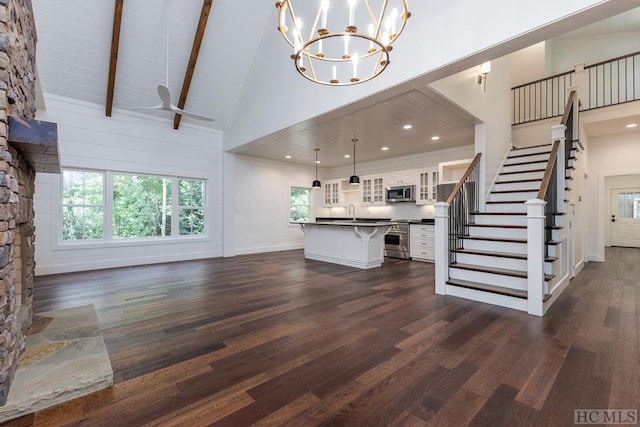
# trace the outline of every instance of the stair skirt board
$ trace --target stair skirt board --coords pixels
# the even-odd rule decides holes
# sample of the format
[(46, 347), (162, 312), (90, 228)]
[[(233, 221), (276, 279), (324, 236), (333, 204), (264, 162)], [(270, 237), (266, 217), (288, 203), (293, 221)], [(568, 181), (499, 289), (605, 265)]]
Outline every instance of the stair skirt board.
[(567, 275), (553, 285), (550, 290), (548, 295), (546, 295), (543, 305), (543, 313), (546, 313), (547, 310), (564, 291), (570, 282), (570, 277)]
[(445, 287), (445, 291), (447, 295), (481, 302), (518, 310), (528, 312), (528, 303), (526, 299), (519, 298), (482, 291), (446, 284)]

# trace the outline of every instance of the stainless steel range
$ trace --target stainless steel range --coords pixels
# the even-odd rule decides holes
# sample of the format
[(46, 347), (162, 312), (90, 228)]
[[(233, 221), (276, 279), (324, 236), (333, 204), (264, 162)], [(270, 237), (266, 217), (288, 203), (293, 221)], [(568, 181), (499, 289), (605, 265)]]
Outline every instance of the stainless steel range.
[(410, 229), (409, 225), (409, 221), (405, 221), (399, 220), (395, 225), (391, 226), (388, 232), (385, 236), (384, 256), (393, 258), (410, 259), (409, 244), (409, 233)]

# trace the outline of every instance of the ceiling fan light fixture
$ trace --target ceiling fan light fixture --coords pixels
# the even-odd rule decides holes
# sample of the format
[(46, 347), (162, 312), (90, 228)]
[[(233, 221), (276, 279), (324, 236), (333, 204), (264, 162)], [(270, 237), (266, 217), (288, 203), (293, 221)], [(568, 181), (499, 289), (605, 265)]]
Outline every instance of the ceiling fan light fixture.
[(407, 0), (347, 0), (347, 7), (337, 7), (336, 0), (322, 0), (318, 3), (301, 0), (283, 0), (276, 3), (278, 11), (278, 30), (293, 50), (291, 57), (298, 72), (312, 82), (333, 86), (348, 86), (368, 81), (382, 73), (390, 63), (389, 53), (392, 49), (392, 45), (402, 32), (411, 14), (408, 10)]

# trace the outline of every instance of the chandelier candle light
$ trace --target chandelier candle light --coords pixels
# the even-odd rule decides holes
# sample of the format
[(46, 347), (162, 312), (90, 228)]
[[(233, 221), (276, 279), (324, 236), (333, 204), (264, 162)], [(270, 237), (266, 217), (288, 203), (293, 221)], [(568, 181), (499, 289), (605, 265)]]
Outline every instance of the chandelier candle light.
[(408, 10), (407, 0), (284, 0), (276, 3), (278, 11), (278, 29), (286, 41), (293, 49), (292, 58), (298, 72), (313, 82), (327, 85), (340, 86), (352, 85), (370, 80), (380, 74), (390, 63), (389, 53), (392, 49), (392, 44), (402, 32), (411, 14)]

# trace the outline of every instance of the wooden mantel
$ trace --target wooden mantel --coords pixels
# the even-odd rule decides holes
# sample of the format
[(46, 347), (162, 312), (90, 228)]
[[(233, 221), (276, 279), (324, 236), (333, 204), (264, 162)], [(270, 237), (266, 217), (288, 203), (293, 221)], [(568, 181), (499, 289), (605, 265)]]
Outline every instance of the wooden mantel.
[(9, 144), (22, 153), (26, 160), (36, 172), (51, 173), (60, 173), (60, 164), (58, 154), (57, 142), (58, 138), (57, 133), (57, 123), (8, 116), (8, 140)]

